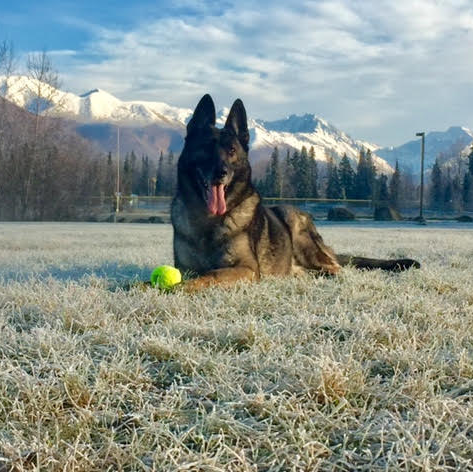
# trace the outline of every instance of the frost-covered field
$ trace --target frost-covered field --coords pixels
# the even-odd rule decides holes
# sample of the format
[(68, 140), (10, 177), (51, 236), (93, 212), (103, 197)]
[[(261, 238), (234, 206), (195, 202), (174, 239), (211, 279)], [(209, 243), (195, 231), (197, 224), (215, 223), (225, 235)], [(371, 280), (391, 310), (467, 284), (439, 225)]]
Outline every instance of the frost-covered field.
[(300, 278), (268, 279), (253, 285), (242, 284), (231, 289), (213, 289), (194, 295), (119, 288), (126, 280), (147, 278), (153, 266), (172, 262), (170, 225), (42, 224), (0, 224), (0, 470), (20, 470), (89, 471), (120, 470), (219, 471), (400, 470), (473, 470), (473, 230), (409, 226), (380, 228), (344, 225), (323, 225), (320, 232), (336, 251), (386, 257), (412, 256), (423, 262), (423, 269), (395, 275), (346, 269), (338, 278)]

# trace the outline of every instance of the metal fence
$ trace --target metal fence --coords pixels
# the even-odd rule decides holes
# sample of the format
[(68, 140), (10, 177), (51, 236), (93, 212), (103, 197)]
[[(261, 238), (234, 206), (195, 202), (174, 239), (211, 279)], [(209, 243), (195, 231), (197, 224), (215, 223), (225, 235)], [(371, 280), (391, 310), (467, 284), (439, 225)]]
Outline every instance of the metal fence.
[[(119, 211), (116, 213), (117, 197), (94, 197), (85, 202), (79, 213), (82, 219), (98, 221), (170, 222), (170, 206), (172, 197), (168, 196), (159, 197), (153, 196), (121, 196), (119, 200)], [(316, 219), (326, 219), (330, 209), (334, 207), (343, 207), (351, 211), (357, 219), (373, 219), (375, 208), (379, 206), (388, 206), (388, 202), (368, 200), (342, 200), (299, 198), (264, 198), (263, 203), (269, 206), (283, 204), (289, 204), (294, 205), (311, 214)], [(473, 217), (473, 212), (424, 209), (424, 216), (428, 219), (450, 219), (462, 215), (468, 215)], [(419, 201), (407, 202), (399, 209), (399, 213), (406, 219), (414, 218), (419, 215)]]

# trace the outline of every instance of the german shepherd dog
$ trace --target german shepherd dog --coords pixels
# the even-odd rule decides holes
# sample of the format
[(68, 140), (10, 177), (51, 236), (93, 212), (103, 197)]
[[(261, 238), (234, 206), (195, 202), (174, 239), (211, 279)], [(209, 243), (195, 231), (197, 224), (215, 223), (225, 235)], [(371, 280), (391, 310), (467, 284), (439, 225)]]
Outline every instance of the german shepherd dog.
[(249, 136), (246, 111), (240, 98), (234, 102), (223, 129), (216, 128), (216, 113), (212, 98), (207, 94), (200, 100), (188, 125), (185, 145), (178, 161), (178, 177), (177, 192), (172, 203), (171, 216), (174, 232), (173, 240), (175, 264), (180, 270), (193, 274), (197, 277), (187, 281), (184, 287), (191, 291), (213, 285), (229, 285), (239, 280), (255, 281), (266, 275), (287, 275), (310, 271), (326, 274), (336, 274), (342, 266), (349, 264), (362, 269), (381, 269), (391, 271), (398, 271), (421, 266), (418, 262), (411, 259), (382, 260), (335, 254), (331, 248), (325, 245), (314, 224), (310, 215), (291, 206), (263, 207), (260, 197), (251, 182), (251, 170), (248, 158)]

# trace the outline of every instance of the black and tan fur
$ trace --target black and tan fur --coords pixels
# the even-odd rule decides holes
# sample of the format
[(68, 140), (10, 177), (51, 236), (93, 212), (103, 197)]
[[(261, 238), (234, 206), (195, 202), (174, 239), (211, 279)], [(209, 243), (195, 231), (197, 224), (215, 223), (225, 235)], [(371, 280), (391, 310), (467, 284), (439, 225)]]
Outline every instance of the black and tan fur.
[(251, 170), (248, 158), (249, 135), (246, 112), (241, 100), (235, 100), (223, 129), (217, 129), (215, 108), (211, 96), (205, 95), (200, 101), (187, 127), (187, 134), (184, 148), (178, 162), (178, 183), (177, 192), (172, 204), (172, 222), (174, 230), (174, 255), (176, 268), (198, 276), (185, 284), (190, 291), (215, 284), (227, 285), (239, 280), (257, 280), (266, 275), (284, 275), (297, 274), (306, 270), (335, 275), (343, 265), (351, 264), (359, 268), (370, 269), (379, 268), (392, 271), (403, 270), (413, 266), (419, 268), (419, 263), (411, 259), (383, 260), (337, 255), (325, 244), (317, 231), (310, 215), (291, 206), (264, 207), (258, 194), (251, 183)]

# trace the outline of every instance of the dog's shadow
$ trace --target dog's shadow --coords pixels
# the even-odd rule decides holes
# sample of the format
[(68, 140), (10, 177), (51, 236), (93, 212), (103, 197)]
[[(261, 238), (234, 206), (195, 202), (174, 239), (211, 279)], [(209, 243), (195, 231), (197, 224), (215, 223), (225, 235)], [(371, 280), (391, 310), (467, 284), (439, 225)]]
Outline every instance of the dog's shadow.
[(15, 281), (22, 283), (29, 283), (35, 280), (40, 281), (45, 281), (52, 279), (63, 282), (76, 282), (86, 284), (90, 283), (92, 278), (96, 278), (105, 281), (106, 285), (109, 290), (114, 291), (121, 289), (128, 290), (136, 286), (141, 287), (145, 287), (149, 286), (149, 279), (153, 267), (149, 266), (140, 266), (133, 264), (129, 264), (125, 265), (114, 262), (107, 262), (95, 267), (77, 265), (69, 267), (50, 266), (43, 270), (38, 272), (18, 271), (4, 271), (0, 274), (0, 278), (5, 282)]

